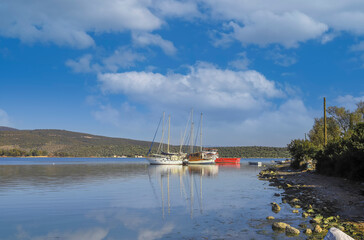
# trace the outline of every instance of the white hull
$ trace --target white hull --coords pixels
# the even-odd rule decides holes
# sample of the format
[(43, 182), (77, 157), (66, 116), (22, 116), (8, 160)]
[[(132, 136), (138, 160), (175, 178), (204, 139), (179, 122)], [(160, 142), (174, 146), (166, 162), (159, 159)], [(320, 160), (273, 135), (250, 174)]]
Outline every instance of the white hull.
[(183, 163), (183, 161), (181, 160), (172, 160), (166, 157), (148, 157), (147, 159), (151, 165), (182, 165)]

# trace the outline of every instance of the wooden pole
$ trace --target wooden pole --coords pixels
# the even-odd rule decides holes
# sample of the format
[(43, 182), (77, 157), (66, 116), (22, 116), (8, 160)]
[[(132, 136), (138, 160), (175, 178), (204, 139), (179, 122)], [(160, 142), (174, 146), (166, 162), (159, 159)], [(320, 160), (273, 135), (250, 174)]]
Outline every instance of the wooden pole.
[(328, 145), (327, 144), (327, 125), (326, 110), (326, 99), (324, 96), (324, 146)]

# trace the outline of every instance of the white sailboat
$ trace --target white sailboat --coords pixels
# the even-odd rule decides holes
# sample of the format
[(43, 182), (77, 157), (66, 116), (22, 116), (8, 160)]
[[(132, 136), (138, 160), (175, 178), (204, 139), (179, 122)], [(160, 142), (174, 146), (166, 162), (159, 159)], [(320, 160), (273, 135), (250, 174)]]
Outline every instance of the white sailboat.
[(169, 151), (170, 133), (170, 117), (169, 115), (168, 124), (168, 137), (167, 152), (163, 152), (162, 148), (163, 144), (164, 130), (164, 112), (163, 115), (162, 137), (158, 148), (157, 153), (153, 154), (147, 156), (147, 159), (151, 165), (181, 165), (186, 163), (187, 161), (187, 154), (180, 151), (179, 153), (172, 153)]

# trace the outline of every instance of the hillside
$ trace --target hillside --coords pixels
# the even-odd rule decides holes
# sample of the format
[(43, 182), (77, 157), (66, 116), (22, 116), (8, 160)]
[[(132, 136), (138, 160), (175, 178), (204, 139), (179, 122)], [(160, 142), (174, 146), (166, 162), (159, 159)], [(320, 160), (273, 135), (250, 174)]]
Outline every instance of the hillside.
[[(61, 130), (13, 130), (7, 131), (2, 130), (0, 133), (0, 155), (16, 156), (23, 155), (31, 155), (35, 156), (39, 155), (60, 156), (89, 157), (110, 157), (115, 155), (120, 156), (124, 156), (146, 155), (151, 143), (151, 142), (120, 138), (114, 138)], [(220, 156), (225, 157), (290, 157), (286, 148), (262, 147), (218, 147)], [(178, 152), (179, 146), (171, 146), (171, 151)], [(158, 144), (154, 144), (154, 152)], [(6, 129), (4, 126), (2, 129)]]
[(18, 129), (8, 127), (2, 126), (0, 126), (0, 131), (18, 131)]

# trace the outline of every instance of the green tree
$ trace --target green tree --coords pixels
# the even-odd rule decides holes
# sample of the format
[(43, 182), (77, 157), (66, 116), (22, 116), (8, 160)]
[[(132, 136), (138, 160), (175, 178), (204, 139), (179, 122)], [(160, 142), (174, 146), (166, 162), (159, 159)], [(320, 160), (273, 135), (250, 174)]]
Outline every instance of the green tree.
[(319, 151), (319, 147), (315, 145), (311, 142), (308, 140), (294, 139), (296, 140), (292, 140), (290, 144), (288, 144), (288, 149), (292, 157), (292, 162), (291, 166), (294, 168), (303, 168), (307, 167), (308, 164), (312, 164), (312, 160), (315, 156), (318, 151)]

